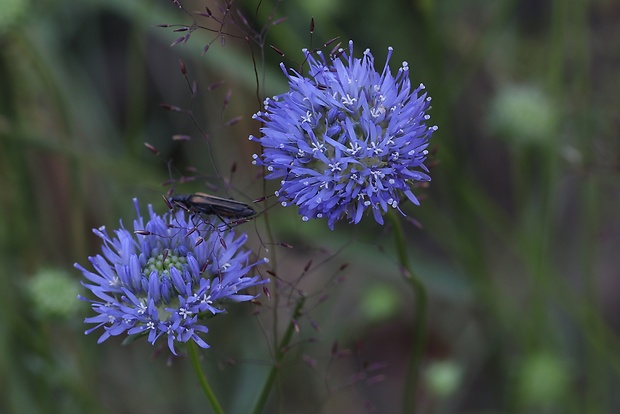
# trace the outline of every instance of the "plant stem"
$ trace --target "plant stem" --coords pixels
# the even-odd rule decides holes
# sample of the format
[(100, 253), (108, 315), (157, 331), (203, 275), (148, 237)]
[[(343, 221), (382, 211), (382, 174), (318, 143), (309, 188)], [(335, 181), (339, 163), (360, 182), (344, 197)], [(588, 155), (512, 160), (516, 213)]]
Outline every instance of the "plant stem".
[(203, 392), (207, 398), (215, 414), (225, 414), (220, 404), (212, 390), (201, 367), (198, 352), (197, 345), (191, 340), (187, 342), (192, 365), (195, 373), (198, 379)]
[(393, 228), (396, 250), (399, 262), (407, 277), (406, 279), (413, 290), (415, 298), (415, 308), (413, 334), (412, 342), (413, 347), (407, 371), (403, 399), (403, 412), (409, 414), (415, 413), (417, 385), (422, 356), (426, 339), (426, 313), (427, 297), (426, 290), (422, 282), (412, 270), (409, 264), (406, 247), (406, 243), (401, 223), (394, 210), (390, 210), (387, 214)]
[(303, 306), (305, 302), (305, 297), (301, 297), (298, 302), (292, 314), (290, 322), (282, 339), (275, 350), (275, 360), (273, 366), (272, 366), (254, 407), (252, 414), (260, 414), (262, 411), (267, 401), (271, 389), (279, 371), (280, 365), (295, 329), (296, 324), (295, 322), (302, 313)]

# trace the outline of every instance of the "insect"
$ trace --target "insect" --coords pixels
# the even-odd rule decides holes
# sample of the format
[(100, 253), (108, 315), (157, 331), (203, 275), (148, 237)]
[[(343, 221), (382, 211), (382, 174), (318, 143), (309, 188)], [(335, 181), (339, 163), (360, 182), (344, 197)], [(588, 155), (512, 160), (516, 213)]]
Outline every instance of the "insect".
[(256, 211), (247, 204), (234, 200), (217, 197), (206, 193), (198, 192), (194, 194), (183, 194), (170, 197), (169, 201), (174, 204), (178, 205), (188, 211), (200, 214), (211, 215), (215, 215), (220, 218), (239, 219), (243, 219), (251, 217), (255, 215)]

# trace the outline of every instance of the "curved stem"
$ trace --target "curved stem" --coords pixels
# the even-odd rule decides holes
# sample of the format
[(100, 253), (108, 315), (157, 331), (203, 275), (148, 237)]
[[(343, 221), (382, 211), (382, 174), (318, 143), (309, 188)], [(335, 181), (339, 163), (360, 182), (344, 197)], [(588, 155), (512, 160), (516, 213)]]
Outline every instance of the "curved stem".
[[(270, 223), (270, 217), (267, 205), (267, 198), (265, 198), (265, 209), (264, 220), (270, 247), (271, 246), (275, 246), (270, 249), (270, 259), (271, 267), (274, 271), (277, 269), (276, 252), (274, 238), (271, 224)], [(278, 284), (274, 282), (272, 291), (273, 303), (273, 343), (277, 343), (279, 322), (278, 313), (280, 298)], [(266, 180), (263, 180), (263, 194), (266, 194)]]
[(417, 385), (422, 356), (426, 338), (426, 313), (427, 297), (426, 290), (422, 282), (412, 270), (409, 264), (406, 247), (406, 243), (401, 223), (394, 210), (391, 210), (386, 214), (392, 225), (398, 259), (402, 269), (406, 275), (406, 279), (413, 290), (415, 298), (415, 308), (413, 334), (412, 342), (413, 346), (411, 355), (408, 366), (403, 399), (403, 413), (415, 413)]
[(189, 340), (187, 343), (191, 360), (192, 366), (197, 377), (199, 381), (200, 385), (212, 408), (215, 414), (225, 414), (220, 404), (212, 390), (201, 367), (199, 359), (198, 351), (197, 346), (194, 341)]
[(272, 366), (254, 407), (252, 414), (260, 414), (262, 411), (267, 401), (271, 389), (279, 371), (280, 364), (285, 354), (295, 329), (296, 321), (302, 313), (302, 309), (305, 302), (305, 298), (301, 296), (293, 312), (290, 322), (284, 335), (281, 341), (278, 345), (275, 351), (275, 360), (273, 366)]

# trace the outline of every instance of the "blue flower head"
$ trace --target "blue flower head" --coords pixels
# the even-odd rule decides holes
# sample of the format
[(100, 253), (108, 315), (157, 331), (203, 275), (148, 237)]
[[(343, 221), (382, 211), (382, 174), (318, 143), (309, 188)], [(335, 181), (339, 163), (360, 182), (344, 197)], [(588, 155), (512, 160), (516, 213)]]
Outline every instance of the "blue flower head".
[(426, 127), (431, 98), (426, 95), (423, 84), (411, 91), (408, 63), (404, 62), (394, 77), (388, 65), (393, 48), (388, 48), (388, 56), (381, 74), (375, 70), (373, 57), (369, 50), (365, 51), (362, 58), (353, 58), (353, 42), (349, 42), (349, 52), (340, 49), (337, 54), (328, 58), (320, 52), (314, 54), (304, 50), (309, 67), (306, 75), (281, 67), (288, 79), (290, 88), (288, 92), (265, 101), (263, 110), (253, 117), (262, 122), (261, 137), (250, 136), (250, 140), (258, 142), (264, 147), (261, 155), (254, 154), (254, 164), (268, 167), (267, 179), (281, 179), (281, 188), (275, 193), (284, 206), (292, 203), (297, 205), (304, 221), (314, 218), (327, 218), (331, 230), (337, 220), (346, 217), (353, 223), (359, 223), (366, 208), (372, 210), (375, 220), (383, 225), (383, 214), (391, 207), (400, 210), (399, 204), (403, 193), (413, 204), (420, 204), (409, 186), (415, 181), (431, 181), (424, 164), (427, 154), (428, 141), (437, 126)]
[(209, 332), (200, 319), (206, 315), (224, 312), (223, 303), (230, 301), (247, 301), (256, 297), (239, 291), (267, 282), (256, 276), (247, 276), (259, 262), (249, 263), (250, 251), (241, 249), (247, 238), (245, 234), (237, 237), (233, 231), (219, 231), (216, 222), (195, 218), (188, 218), (183, 210), (158, 216), (149, 204), (149, 218), (145, 225), (139, 210), (138, 201), (133, 199), (138, 216), (134, 223), (134, 232), (130, 231), (121, 226), (111, 237), (103, 226), (92, 231), (103, 240), (102, 254), (89, 258), (95, 272), (90, 271), (76, 263), (75, 267), (81, 270), (90, 283), (82, 283), (99, 299), (95, 300), (81, 299), (89, 301), (97, 315), (84, 320), (96, 325), (85, 332), (87, 334), (99, 328), (105, 329), (98, 342), (102, 342), (111, 336), (122, 335), (147, 335), (149, 343), (154, 344), (161, 337), (166, 338), (169, 349), (176, 355), (175, 343), (182, 343), (192, 340), (204, 349), (210, 347), (199, 335)]

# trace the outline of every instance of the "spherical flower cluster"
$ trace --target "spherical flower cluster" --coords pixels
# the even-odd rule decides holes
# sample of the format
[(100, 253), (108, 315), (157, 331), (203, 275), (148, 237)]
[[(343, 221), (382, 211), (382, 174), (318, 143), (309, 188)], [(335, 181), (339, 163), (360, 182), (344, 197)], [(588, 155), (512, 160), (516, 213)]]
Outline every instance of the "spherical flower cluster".
[(247, 276), (254, 266), (262, 262), (249, 263), (250, 251), (241, 249), (247, 238), (245, 234), (237, 237), (233, 231), (219, 231), (216, 222), (196, 217), (189, 217), (181, 210), (158, 216), (149, 204), (149, 218), (145, 225), (139, 210), (138, 202), (134, 199), (138, 217), (134, 222), (134, 232), (130, 231), (121, 226), (111, 237), (104, 227), (92, 230), (103, 240), (102, 255), (88, 257), (95, 271), (90, 271), (76, 263), (75, 267), (81, 270), (90, 283), (82, 283), (99, 299), (95, 300), (81, 299), (91, 302), (92, 308), (98, 315), (86, 318), (84, 322), (96, 324), (86, 334), (102, 327), (104, 332), (99, 339), (99, 344), (110, 337), (125, 333), (130, 336), (147, 335), (149, 343), (154, 344), (162, 336), (166, 338), (169, 349), (176, 355), (175, 343), (182, 343), (192, 340), (204, 349), (210, 347), (199, 335), (209, 331), (200, 321), (203, 316), (224, 312), (223, 303), (229, 301), (247, 301), (256, 297), (239, 291), (267, 282), (256, 276)]
[(313, 54), (304, 50), (309, 67), (306, 75), (281, 67), (288, 79), (290, 88), (288, 92), (265, 101), (265, 109), (253, 117), (262, 122), (261, 137), (250, 136), (250, 140), (258, 142), (264, 147), (261, 155), (254, 154), (254, 164), (268, 167), (267, 179), (281, 178), (281, 188), (275, 193), (284, 206), (292, 203), (297, 205), (304, 221), (314, 218), (327, 218), (329, 227), (333, 229), (335, 222), (345, 216), (353, 223), (358, 223), (366, 209), (371, 209), (377, 222), (383, 224), (383, 214), (391, 207), (400, 210), (399, 204), (403, 194), (414, 204), (420, 204), (410, 188), (413, 181), (431, 181), (424, 164), (427, 154), (428, 141), (437, 126), (426, 127), (431, 98), (426, 95), (423, 84), (411, 91), (408, 63), (404, 62), (394, 77), (388, 65), (393, 48), (388, 48), (388, 56), (381, 74), (375, 70), (373, 57), (369, 50), (364, 51), (362, 58), (353, 58), (353, 43), (349, 41), (349, 51), (340, 50), (328, 59), (320, 52)]

